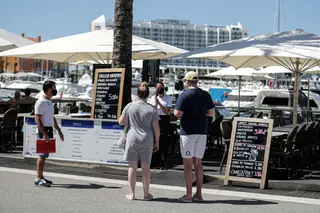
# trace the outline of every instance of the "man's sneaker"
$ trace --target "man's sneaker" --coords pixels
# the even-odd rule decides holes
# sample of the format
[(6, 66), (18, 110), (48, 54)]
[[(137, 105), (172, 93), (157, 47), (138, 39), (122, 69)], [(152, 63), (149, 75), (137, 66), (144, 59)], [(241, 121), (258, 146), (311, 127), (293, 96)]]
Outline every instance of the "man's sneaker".
[(35, 179), (35, 180), (34, 184), (40, 186), (50, 187), (50, 184), (48, 182), (47, 183), (45, 179)]
[(52, 185), (53, 183), (53, 182), (43, 177), (42, 179), (46, 181), (48, 184)]

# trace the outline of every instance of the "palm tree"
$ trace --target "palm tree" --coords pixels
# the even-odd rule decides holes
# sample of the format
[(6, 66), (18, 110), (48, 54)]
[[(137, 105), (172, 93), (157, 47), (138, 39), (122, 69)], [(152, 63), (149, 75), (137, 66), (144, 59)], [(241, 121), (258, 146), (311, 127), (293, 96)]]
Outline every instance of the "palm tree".
[(133, 0), (115, 0), (114, 19), (114, 36), (113, 55), (112, 66), (118, 68), (125, 68), (125, 77), (123, 101), (122, 108), (131, 101), (132, 72), (132, 63), (131, 65), (132, 57), (132, 28), (133, 22)]

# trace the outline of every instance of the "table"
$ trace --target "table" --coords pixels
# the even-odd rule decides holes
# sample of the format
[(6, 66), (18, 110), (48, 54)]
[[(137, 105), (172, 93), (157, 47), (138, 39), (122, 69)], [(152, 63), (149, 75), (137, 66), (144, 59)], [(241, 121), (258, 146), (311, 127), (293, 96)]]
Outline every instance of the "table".
[[(178, 125), (177, 121), (170, 121), (170, 124), (174, 125)], [(231, 117), (224, 117), (223, 120), (229, 120), (229, 121), (233, 118)], [(214, 121), (214, 120), (213, 119), (213, 121)]]
[[(30, 113), (18, 113), (17, 115), (18, 119), (19, 117), (22, 118), (20, 117), (30, 116)], [(0, 119), (2, 119), (4, 115), (5, 114), (0, 114)]]
[(290, 132), (293, 127), (293, 125), (287, 125), (279, 127), (274, 127), (273, 130), (275, 132), (288, 132), (286, 133)]
[(69, 113), (71, 114), (66, 115), (68, 114), (55, 114), (55, 117), (59, 117), (60, 119), (60, 117), (69, 118), (90, 118), (91, 116), (91, 114), (89, 113)]
[(285, 132), (281, 132), (273, 131), (272, 133), (272, 137), (280, 137), (285, 136), (288, 134)]

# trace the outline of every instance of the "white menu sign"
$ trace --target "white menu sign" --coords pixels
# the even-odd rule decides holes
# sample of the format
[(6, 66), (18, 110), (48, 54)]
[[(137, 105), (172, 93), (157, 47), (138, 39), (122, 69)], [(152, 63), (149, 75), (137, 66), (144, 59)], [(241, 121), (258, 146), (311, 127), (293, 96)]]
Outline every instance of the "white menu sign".
[[(70, 119), (56, 118), (57, 122), (61, 128), (64, 135), (65, 140), (61, 141), (56, 131), (54, 135), (56, 139), (56, 153), (50, 153), (49, 159), (81, 162), (123, 165), (127, 165), (127, 162), (123, 162), (123, 150), (118, 148), (117, 144), (124, 127), (120, 127), (117, 122), (111, 121), (103, 121), (88, 119)], [(37, 128), (33, 117), (25, 117), (24, 134), (24, 157), (29, 158), (29, 157), (34, 158), (38, 157), (36, 150), (36, 145), (37, 135), (36, 130)]]

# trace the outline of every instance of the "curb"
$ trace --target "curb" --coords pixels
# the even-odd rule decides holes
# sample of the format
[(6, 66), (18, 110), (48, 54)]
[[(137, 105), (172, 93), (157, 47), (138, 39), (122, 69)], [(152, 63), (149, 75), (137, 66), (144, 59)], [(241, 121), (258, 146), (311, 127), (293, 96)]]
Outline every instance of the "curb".
[[(268, 185), (268, 189), (285, 190), (301, 191), (320, 192), (320, 182), (319, 180), (315, 180), (308, 182), (305, 181), (307, 180), (269, 180)], [(209, 179), (207, 180), (214, 179), (216, 183), (214, 184), (219, 184), (223, 185), (224, 177), (225, 176), (219, 175), (205, 174), (205, 178)], [(244, 182), (232, 181), (232, 185), (234, 186), (247, 187), (255, 187), (259, 188), (259, 184)]]
[[(88, 163), (76, 162), (53, 160), (48, 159), (46, 163), (57, 166), (79, 168), (91, 171), (95, 173), (114, 176), (115, 179), (117, 177), (126, 179), (127, 175), (127, 166), (119, 166), (100, 164), (92, 164)], [(299, 191), (316, 192), (320, 192), (320, 181), (315, 179), (316, 180), (269, 180), (268, 189), (283, 190)], [(154, 181), (167, 179), (173, 181), (175, 185), (184, 185), (184, 175), (183, 170), (177, 170), (173, 169), (169, 170), (157, 170), (151, 169), (152, 177)], [(204, 173), (204, 184), (208, 184), (213, 185), (219, 188), (225, 186), (223, 185), (224, 179), (224, 175), (220, 175)], [(232, 186), (247, 187), (259, 189), (259, 185), (254, 183), (232, 181)], [(24, 158), (20, 159), (15, 159), (15, 161), (23, 161), (31, 165), (36, 163), (36, 159), (32, 158)], [(141, 169), (138, 169), (137, 175), (139, 179), (141, 176)], [(193, 185), (196, 185), (194, 180)], [(193, 181), (195, 178), (193, 176)]]

